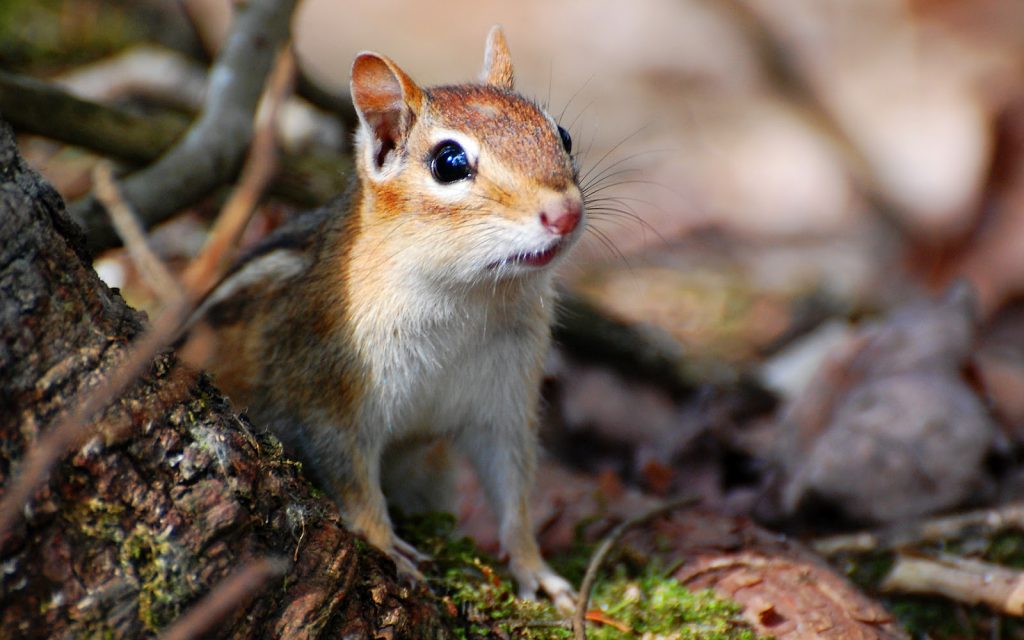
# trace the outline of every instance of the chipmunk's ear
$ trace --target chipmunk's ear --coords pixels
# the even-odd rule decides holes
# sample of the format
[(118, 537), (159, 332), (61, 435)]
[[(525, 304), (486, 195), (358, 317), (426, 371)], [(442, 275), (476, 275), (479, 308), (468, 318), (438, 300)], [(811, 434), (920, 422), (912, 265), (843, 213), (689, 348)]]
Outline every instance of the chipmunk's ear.
[(481, 74), (481, 82), (502, 88), (512, 90), (514, 82), (514, 75), (510, 53), (501, 27), (496, 25), (489, 32), (485, 48), (484, 64)]
[(354, 105), (362, 125), (371, 135), (374, 143), (373, 156), (377, 169), (383, 167), (392, 151), (401, 147), (406, 141), (410, 130), (423, 107), (425, 98), (423, 91), (389, 58), (377, 54), (365, 52), (358, 55), (353, 63), (351, 83), (351, 93)]

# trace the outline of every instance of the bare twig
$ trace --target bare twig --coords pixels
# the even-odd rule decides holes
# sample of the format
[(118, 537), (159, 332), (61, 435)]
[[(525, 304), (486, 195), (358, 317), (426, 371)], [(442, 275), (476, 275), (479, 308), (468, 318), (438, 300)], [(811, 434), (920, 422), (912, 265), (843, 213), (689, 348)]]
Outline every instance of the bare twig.
[(585, 624), (587, 611), (592, 591), (600, 568), (607, 555), (623, 535), (633, 528), (665, 514), (695, 504), (699, 499), (693, 496), (687, 496), (666, 502), (639, 515), (624, 521), (615, 527), (602, 541), (590, 558), (587, 569), (580, 587), (579, 597), (572, 621), (575, 640), (586, 640)]
[[(240, 165), (251, 138), (253, 115), (278, 48), (287, 40), (291, 19), (297, 0), (252, 0), (236, 5), (236, 13), (229, 36), (210, 73), (210, 84), (202, 114), (181, 141), (153, 165), (131, 176), (122, 182), (123, 195), (139, 216), (144, 227), (152, 226), (186, 205), (193, 203), (230, 178)], [(91, 198), (72, 206), (73, 217), (85, 227), (89, 248), (98, 251), (116, 245), (116, 236), (95, 200)]]
[(941, 517), (875, 531), (867, 531), (821, 538), (811, 543), (812, 548), (821, 555), (830, 556), (842, 553), (860, 553), (892, 550), (917, 544), (963, 537), (969, 533), (984, 534), (1010, 528), (1024, 529), (1024, 502), (1013, 502), (994, 508)]
[(281, 52), (270, 77), (261, 107), (257, 114), (257, 122), (251, 147), (237, 187), (222, 210), (200, 254), (191, 263), (183, 275), (185, 286), (199, 297), (208, 292), (216, 282), (217, 276), (226, 270), (233, 256), (233, 252), (252, 214), (259, 199), (273, 175), (277, 164), (277, 149), (275, 139), (275, 125), (280, 107), (290, 91), (295, 77), (295, 66), (294, 55), (288, 47)]
[(936, 558), (919, 557), (900, 554), (890, 572), (880, 585), (881, 591), (938, 595), (971, 605), (984, 604), (1001, 613), (1016, 616), (1024, 616), (1024, 573), (989, 563), (947, 555)]
[(135, 214), (124, 200), (114, 180), (110, 163), (104, 161), (97, 164), (93, 172), (93, 180), (96, 197), (108, 212), (114, 227), (147, 285), (163, 304), (170, 304), (181, 298), (184, 294), (181, 286), (167, 268), (163, 261), (154, 253)]
[(198, 636), (209, 630), (213, 625), (262, 587), (270, 579), (283, 574), (288, 570), (289, 562), (279, 558), (260, 558), (247, 564), (224, 579), (208, 594), (200, 601), (189, 609), (163, 633), (159, 635), (160, 640), (187, 640)]
[[(190, 123), (179, 114), (167, 111), (150, 111), (144, 116), (119, 106), (98, 104), (74, 96), (55, 84), (0, 71), (0, 111), (5, 119), (19, 129), (85, 148), (91, 151), (136, 165), (154, 162), (185, 134)], [(302, 206), (312, 208), (322, 206), (344, 190), (351, 170), (351, 158), (344, 154), (318, 153), (314, 155), (284, 151), (279, 172), (270, 188), (272, 193)]]
[(38, 134), (134, 163), (152, 162), (163, 151), (169, 148), (187, 130), (188, 122), (183, 116), (167, 111), (143, 115), (124, 108), (103, 105), (76, 97), (54, 83), (0, 71), (0, 112), (6, 120), (20, 130)]

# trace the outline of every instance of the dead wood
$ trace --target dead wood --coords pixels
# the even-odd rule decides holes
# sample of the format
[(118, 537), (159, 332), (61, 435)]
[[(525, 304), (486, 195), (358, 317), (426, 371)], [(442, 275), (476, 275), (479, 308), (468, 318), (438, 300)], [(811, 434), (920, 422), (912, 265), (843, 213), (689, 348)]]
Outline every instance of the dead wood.
[(606, 363), (616, 370), (631, 378), (642, 380), (661, 388), (678, 397), (686, 397), (703, 388), (727, 388), (736, 395), (736, 404), (746, 409), (762, 407), (771, 402), (768, 392), (748, 374), (725, 366), (713, 367), (697, 365), (690, 358), (678, 341), (654, 327), (639, 326), (619, 320), (573, 291), (563, 290), (560, 295), (554, 332), (555, 342), (573, 356), (585, 361)]
[(53, 83), (0, 71), (0, 112), (8, 122), (20, 130), (39, 134), (69, 144), (82, 147), (124, 161), (141, 164), (153, 161), (183, 135), (189, 125), (187, 119), (179, 114), (168, 112), (143, 115), (124, 108), (107, 106), (77, 97)]
[[(0, 541), (0, 561), (6, 569), (0, 577), (0, 628), (18, 637), (139, 637), (163, 630), (236, 569), (262, 557), (291, 558), (285, 577), (270, 579), (248, 607), (233, 610), (214, 629), (217, 637), (373, 637), (381, 632), (397, 638), (444, 637), (438, 611), (430, 599), (397, 583), (391, 563), (344, 531), (333, 505), (312, 492), (295, 466), (282, 458), (275, 441), (253, 433), (208, 382), (164, 353), (95, 422), (94, 435), (68, 454), (30, 498)], [(89, 264), (83, 236), (71, 221), (57, 193), (22, 163), (6, 124), (0, 132), (0, 478), (6, 492), (28, 448), (62, 416), (73, 409), (81, 391), (93, 387), (126, 357), (127, 344), (143, 332), (144, 319), (97, 279)]]
[(984, 604), (1001, 614), (1018, 617), (1024, 615), (1024, 573), (991, 563), (944, 554), (936, 558), (898, 554), (892, 568), (878, 587), (884, 592), (940, 595), (969, 605)]
[(833, 556), (845, 553), (857, 553), (880, 552), (918, 545), (973, 536), (989, 536), (1007, 529), (1024, 530), (1024, 503), (1017, 501), (992, 508), (897, 524), (874, 531), (864, 531), (819, 538), (812, 543), (814, 550), (825, 556)]
[[(206, 195), (225, 182), (239, 169), (251, 137), (253, 116), (266, 79), (278, 50), (288, 40), (292, 13), (297, 0), (253, 0), (237, 7), (230, 34), (210, 73), (209, 89), (202, 113), (184, 137), (154, 164), (124, 180), (122, 184), (123, 195), (148, 228)], [(73, 216), (85, 226), (90, 245), (94, 249), (116, 245), (116, 235), (95, 199), (87, 198), (73, 207)]]
[[(18, 130), (40, 135), (83, 148), (134, 165), (142, 165), (155, 161), (186, 133), (189, 122), (177, 113), (155, 112), (144, 116), (122, 107), (98, 104), (72, 95), (55, 84), (0, 71), (0, 113)], [(270, 193), (303, 207), (320, 207), (344, 191), (352, 164), (347, 156), (298, 154), (285, 151), (270, 189)], [(116, 234), (98, 239), (89, 239), (88, 246), (96, 252), (121, 244)]]

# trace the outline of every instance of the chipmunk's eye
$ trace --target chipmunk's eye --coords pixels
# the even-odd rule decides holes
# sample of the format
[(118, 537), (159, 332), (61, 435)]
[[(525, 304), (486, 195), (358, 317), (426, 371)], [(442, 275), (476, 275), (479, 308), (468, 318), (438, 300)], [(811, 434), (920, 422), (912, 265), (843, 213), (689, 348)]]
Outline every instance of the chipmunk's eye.
[(572, 140), (570, 135), (568, 131), (562, 126), (558, 126), (558, 132), (561, 138), (562, 143), (564, 148), (567, 153), (572, 153)]
[(432, 155), (430, 161), (431, 172), (436, 181), (446, 184), (472, 177), (472, 171), (466, 151), (458, 144), (452, 141), (444, 141), (437, 146)]

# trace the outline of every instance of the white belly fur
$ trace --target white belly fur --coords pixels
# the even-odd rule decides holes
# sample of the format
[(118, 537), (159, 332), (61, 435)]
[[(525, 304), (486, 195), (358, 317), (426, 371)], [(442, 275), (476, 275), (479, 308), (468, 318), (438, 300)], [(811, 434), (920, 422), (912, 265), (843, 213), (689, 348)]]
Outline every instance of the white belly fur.
[[(530, 291), (532, 299), (524, 298), (503, 309), (494, 306), (460, 305), (457, 299), (449, 306), (430, 305), (402, 304), (406, 313), (374, 314), (379, 322), (357, 326), (356, 343), (368, 344), (367, 339), (377, 344), (374, 349), (364, 351), (364, 362), (369, 363), (369, 385), (360, 416), (363, 425), (385, 432), (384, 444), (409, 437), (452, 435), (460, 428), (522, 428), (533, 413), (539, 374), (538, 368), (548, 344), (546, 323), (539, 332), (536, 321), (529, 323), (520, 315), (534, 313), (543, 296), (546, 307), (551, 307), (548, 281)], [(372, 331), (374, 335), (359, 335), (359, 329)]]

